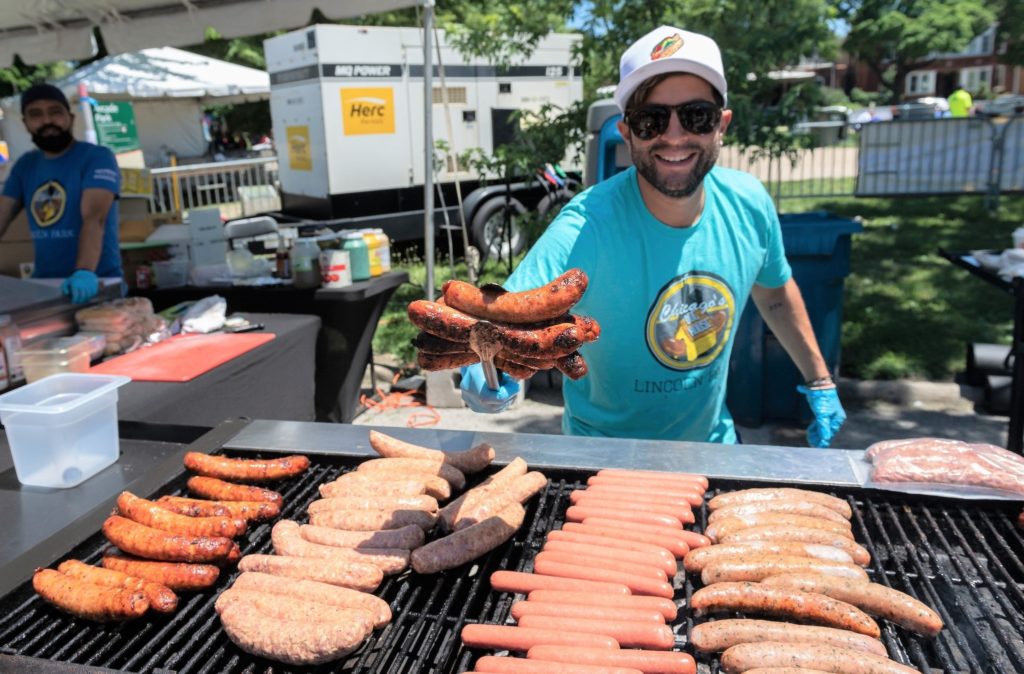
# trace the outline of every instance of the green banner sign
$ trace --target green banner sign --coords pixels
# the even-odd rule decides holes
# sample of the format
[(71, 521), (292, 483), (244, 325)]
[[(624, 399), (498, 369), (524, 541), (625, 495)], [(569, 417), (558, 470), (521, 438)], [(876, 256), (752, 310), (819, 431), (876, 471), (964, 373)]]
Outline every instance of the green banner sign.
[(131, 102), (97, 102), (93, 107), (93, 120), (99, 144), (107, 147), (116, 154), (139, 149), (138, 136), (133, 108)]

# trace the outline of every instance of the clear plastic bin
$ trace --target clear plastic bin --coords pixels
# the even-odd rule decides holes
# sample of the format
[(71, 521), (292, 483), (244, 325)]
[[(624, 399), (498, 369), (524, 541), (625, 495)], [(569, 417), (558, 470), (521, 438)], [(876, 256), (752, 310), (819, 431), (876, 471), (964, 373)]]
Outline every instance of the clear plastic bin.
[(116, 461), (119, 455), (119, 446), (117, 408), (118, 388), (130, 381), (129, 377), (110, 375), (68, 373), (51, 376), (0, 396), (0, 421), (5, 427), (18, 480), (24, 485), (58, 488), (74, 487)]
[(155, 261), (150, 263), (154, 273), (154, 281), (157, 288), (166, 288), (181, 287), (187, 285), (189, 266), (188, 260), (177, 259), (162, 261)]
[(23, 369), (28, 382), (32, 383), (54, 374), (73, 372), (83, 373), (89, 370), (91, 359), (92, 341), (88, 336), (75, 336), (46, 339), (22, 348), (19, 352)]

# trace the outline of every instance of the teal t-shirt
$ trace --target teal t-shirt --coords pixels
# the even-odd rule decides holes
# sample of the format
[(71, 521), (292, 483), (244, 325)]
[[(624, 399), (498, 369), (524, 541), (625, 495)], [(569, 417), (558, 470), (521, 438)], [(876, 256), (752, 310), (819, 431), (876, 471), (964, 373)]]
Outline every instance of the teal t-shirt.
[(776, 288), (786, 283), (792, 274), (784, 252), (780, 225), (773, 203), (763, 186), (747, 173), (716, 167), (704, 178), (705, 204), (701, 218), (689, 228), (672, 228), (660, 222), (645, 207), (633, 167), (581, 193), (565, 206), (505, 284), (512, 291), (541, 286), (570, 268), (581, 267), (589, 277), (588, 289), (573, 311), (596, 319), (601, 327), (601, 338), (580, 348), (590, 372), (578, 381), (564, 380), (563, 433), (577, 435), (731, 443), (736, 440), (733, 422), (725, 406), (727, 373), (736, 327), (754, 284)]

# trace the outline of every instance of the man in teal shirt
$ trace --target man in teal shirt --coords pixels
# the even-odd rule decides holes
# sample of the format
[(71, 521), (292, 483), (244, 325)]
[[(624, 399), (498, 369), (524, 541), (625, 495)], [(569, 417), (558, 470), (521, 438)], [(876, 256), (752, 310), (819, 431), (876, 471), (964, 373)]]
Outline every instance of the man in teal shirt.
[[(735, 443), (738, 439), (725, 402), (728, 367), (737, 323), (750, 298), (804, 376), (807, 384), (800, 386), (817, 418), (807, 431), (811, 446), (827, 446), (846, 418), (784, 253), (779, 222), (773, 203), (763, 186), (751, 175), (714, 166), (732, 114), (726, 107), (727, 89), (719, 49), (711, 38), (665, 25), (638, 40), (623, 54), (615, 99), (625, 116), (618, 126), (635, 166), (582, 193), (565, 207), (505, 284), (511, 292), (543, 285), (572, 267), (586, 271), (590, 287), (573, 311), (596, 319), (601, 326), (601, 339), (581, 348), (590, 373), (576, 381), (564, 380), (563, 432), (579, 435)], [(480, 364), (466, 367), (461, 385), (465, 402), (476, 411), (496, 413), (509, 405), (519, 385), (506, 375), (498, 392), (487, 389)]]

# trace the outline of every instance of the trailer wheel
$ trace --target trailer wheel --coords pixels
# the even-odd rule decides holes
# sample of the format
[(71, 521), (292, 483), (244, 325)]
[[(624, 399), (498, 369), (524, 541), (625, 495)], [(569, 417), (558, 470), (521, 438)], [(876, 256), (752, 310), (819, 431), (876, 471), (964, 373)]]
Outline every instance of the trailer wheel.
[(511, 233), (504, 232), (506, 201), (505, 196), (496, 196), (485, 202), (478, 208), (471, 221), (471, 231), (475, 242), (480, 252), (481, 264), (489, 259), (509, 258), (509, 241), (511, 241), (511, 255), (517, 255), (526, 247), (526, 236), (516, 221), (528, 212), (525, 206), (515, 198), (508, 200), (511, 211)]
[(537, 204), (536, 211), (544, 228), (556, 217), (562, 208), (575, 196), (576, 192), (566, 188), (562, 188), (545, 196)]

